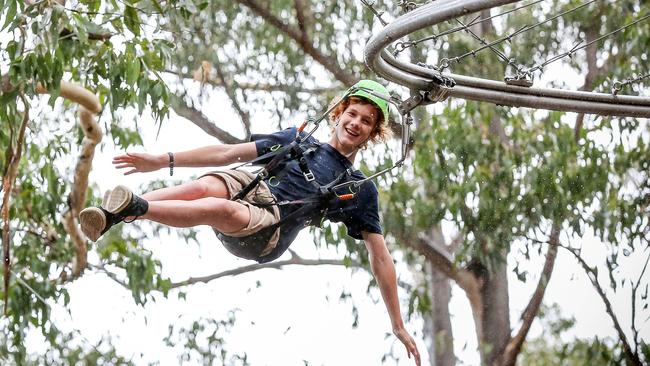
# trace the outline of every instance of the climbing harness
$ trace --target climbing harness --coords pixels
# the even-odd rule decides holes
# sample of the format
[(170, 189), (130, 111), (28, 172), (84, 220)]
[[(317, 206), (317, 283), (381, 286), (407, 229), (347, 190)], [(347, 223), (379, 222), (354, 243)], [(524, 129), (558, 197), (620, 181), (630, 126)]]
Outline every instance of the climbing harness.
[[(268, 161), (261, 169), (257, 171), (254, 179), (234, 196), (232, 200), (242, 199), (263, 181), (268, 178), (269, 185), (275, 185), (286, 165), (292, 161), (296, 161), (306, 181), (316, 187), (316, 195), (298, 200), (269, 203), (252, 203), (259, 207), (295, 205), (299, 207), (288, 214), (275, 224), (269, 226), (250, 236), (250, 244), (263, 238), (268, 238), (279, 228), (290, 223), (294, 225), (301, 224), (298, 220), (307, 212), (313, 212), (305, 224), (319, 224), (326, 217), (328, 204), (334, 200), (348, 200), (354, 198), (359, 187), (365, 183), (382, 175), (397, 167), (401, 167), (413, 142), (411, 136), (410, 126), (413, 122), (410, 111), (425, 101), (420, 92), (415, 92), (407, 101), (403, 102), (398, 97), (389, 95), (383, 86), (373, 81), (362, 80), (347, 90), (345, 94), (316, 119), (311, 118), (306, 120), (297, 130), (295, 139), (290, 143), (284, 146), (278, 145), (272, 147), (271, 151), (243, 165), (255, 165), (263, 161)], [(308, 166), (306, 156), (318, 149), (319, 145), (307, 141), (318, 129), (320, 123), (342, 102), (351, 96), (359, 96), (370, 100), (378, 106), (384, 116), (384, 120), (388, 122), (388, 104), (394, 104), (400, 113), (402, 129), (402, 156), (391, 166), (360, 180), (349, 180), (353, 172), (351, 168), (346, 169), (330, 183), (322, 185), (316, 181), (313, 173)], [(302, 132), (311, 124), (315, 125), (306, 134)], [(248, 237), (237, 238), (246, 242)], [(341, 194), (346, 188), (350, 193)]]

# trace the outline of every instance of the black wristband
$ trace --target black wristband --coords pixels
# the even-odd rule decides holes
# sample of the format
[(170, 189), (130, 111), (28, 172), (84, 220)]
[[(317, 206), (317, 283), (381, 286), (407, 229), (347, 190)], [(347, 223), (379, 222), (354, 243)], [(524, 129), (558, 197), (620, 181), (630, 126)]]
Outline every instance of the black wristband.
[(174, 156), (172, 152), (168, 152), (169, 160), (170, 177), (171, 176), (173, 176), (174, 160)]

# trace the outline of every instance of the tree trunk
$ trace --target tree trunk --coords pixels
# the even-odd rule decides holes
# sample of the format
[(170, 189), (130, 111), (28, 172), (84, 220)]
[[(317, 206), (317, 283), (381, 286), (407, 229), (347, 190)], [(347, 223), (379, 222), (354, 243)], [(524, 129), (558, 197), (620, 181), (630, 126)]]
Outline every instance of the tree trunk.
[[(451, 298), (451, 284), (449, 276), (436, 268), (436, 262), (428, 260), (425, 265), (426, 276), (428, 281), (432, 307), (429, 315), (426, 320), (425, 327), (425, 334), (427, 337), (427, 344), (430, 357), (430, 364), (433, 366), (454, 366), (456, 358), (453, 347), (453, 336), (449, 306)], [(440, 224), (437, 224), (431, 228), (429, 238), (434, 246), (440, 248), (451, 249), (446, 245)]]
[(451, 299), (451, 287), (449, 278), (429, 264), (427, 266), (431, 286), (432, 308), (431, 313), (432, 321), (431, 336), (429, 349), (431, 357), (431, 366), (451, 366), (455, 365), (455, 356), (453, 346), (453, 335), (449, 310), (449, 303)]
[[(479, 293), (480, 301), (470, 301), (476, 325), (479, 348), (483, 365), (495, 365), (503, 352), (510, 338), (509, 305), (507, 266), (504, 262), (489, 268), (476, 260), (466, 268), (474, 274), (480, 287)], [(468, 293), (468, 298), (472, 295)]]

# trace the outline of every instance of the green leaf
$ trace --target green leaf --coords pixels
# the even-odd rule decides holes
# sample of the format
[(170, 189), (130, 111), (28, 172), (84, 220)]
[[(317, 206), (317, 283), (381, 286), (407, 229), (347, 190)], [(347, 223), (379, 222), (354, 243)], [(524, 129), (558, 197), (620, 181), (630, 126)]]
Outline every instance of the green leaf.
[(160, 4), (157, 0), (152, 0), (151, 2), (154, 7), (155, 8), (157, 12), (162, 13), (160, 14), (164, 13), (164, 11)]
[(93, 0), (88, 3), (88, 11), (91, 12), (95, 12), (99, 11), (102, 1), (98, 0)]
[(88, 32), (84, 23), (84, 19), (82, 18), (80, 14), (75, 13), (73, 14), (73, 18), (75, 21), (74, 26), (78, 38), (81, 43), (87, 43), (88, 41)]
[(7, 12), (5, 15), (5, 22), (1, 29), (0, 30), (4, 30), (9, 24), (15, 20), (17, 9), (17, 0), (9, 0), (7, 4), (7, 8), (8, 8)]
[(36, 35), (40, 33), (39, 23), (35, 21), (31, 23), (31, 29), (32, 33)]
[(140, 60), (136, 58), (130, 61), (128, 67), (127, 65), (126, 83), (132, 86), (137, 81), (140, 74)]
[(136, 36), (140, 36), (140, 21), (139, 17), (135, 8), (127, 5), (126, 9), (124, 13), (124, 22), (128, 29)]
[(9, 59), (13, 61), (14, 60), (19, 56), (18, 49), (18, 43), (13, 40), (8, 42), (6, 47), (6, 51), (9, 56)]

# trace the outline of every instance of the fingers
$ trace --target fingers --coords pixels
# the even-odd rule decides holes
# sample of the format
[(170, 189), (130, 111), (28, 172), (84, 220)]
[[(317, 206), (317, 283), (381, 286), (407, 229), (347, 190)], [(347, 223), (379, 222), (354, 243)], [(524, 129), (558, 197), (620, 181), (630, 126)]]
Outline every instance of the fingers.
[(122, 173), (126, 176), (137, 172), (137, 168), (135, 167), (135, 163), (133, 154), (128, 152), (124, 155), (119, 155), (112, 158), (112, 163), (116, 169), (131, 169)]
[(118, 161), (129, 160), (135, 157), (132, 153), (127, 153), (124, 155), (120, 155), (113, 157), (113, 161)]
[(408, 343), (405, 344), (407, 348), (407, 353), (410, 359), (411, 354), (413, 355), (417, 366), (420, 366), (421, 361), (419, 353), (416, 345), (414, 340), (409, 336)]
[(115, 156), (112, 161), (134, 161), (136, 160), (145, 158), (146, 154), (138, 153), (127, 152), (126, 154)]
[(123, 163), (119, 162), (121, 163), (113, 163), (115, 166), (115, 168), (120, 169), (132, 167), (135, 167), (135, 165), (131, 163)]
[(418, 351), (417, 347), (413, 341), (413, 346), (412, 344), (413, 350), (410, 352), (414, 355), (415, 361), (417, 366), (420, 366), (421, 364), (421, 360), (420, 355)]
[(131, 160), (123, 159), (121, 159), (117, 157), (115, 158), (113, 158), (112, 163), (114, 165), (117, 167), (118, 165), (125, 164), (129, 164), (133, 165), (135, 163)]
[(131, 156), (125, 155), (121, 155), (123, 156), (118, 156), (114, 157), (112, 161), (114, 164), (119, 163), (128, 162), (132, 163), (136, 161), (136, 158)]
[(414, 359), (417, 366), (421, 366), (421, 360), (420, 355), (415, 342), (413, 338), (409, 334), (405, 332), (398, 332), (398, 337), (402, 342), (405, 346), (407, 353), (408, 358), (410, 359), (412, 354), (414, 357)]
[(131, 168), (132, 169), (124, 174), (127, 175), (134, 173), (142, 173), (154, 171), (159, 169), (159, 163), (156, 159), (156, 156), (144, 153), (132, 153), (128, 152), (124, 155), (120, 155), (113, 157), (112, 163), (116, 169), (127, 169)]

